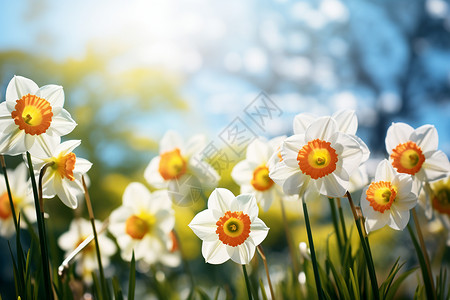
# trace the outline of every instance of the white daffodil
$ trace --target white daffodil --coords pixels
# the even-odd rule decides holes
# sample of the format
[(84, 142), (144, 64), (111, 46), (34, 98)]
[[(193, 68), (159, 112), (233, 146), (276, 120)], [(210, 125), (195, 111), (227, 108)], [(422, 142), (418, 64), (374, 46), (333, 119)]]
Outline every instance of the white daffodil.
[(46, 148), (50, 140), (56, 139), (69, 133), (75, 128), (76, 124), (67, 111), (63, 108), (64, 100), (64, 94), (62, 86), (52, 85), (47, 85), (40, 88), (32, 80), (19, 76), (14, 76), (7, 86), (6, 95), (6, 101), (0, 104), (0, 125), (1, 129), (0, 138), (0, 154), (15, 155), (24, 153), (28, 151), (32, 154), (40, 148)]
[[(348, 134), (357, 141), (360, 145), (363, 155), (360, 163), (364, 163), (369, 158), (370, 152), (367, 146), (356, 134), (358, 127), (358, 122), (357, 117), (355, 111), (351, 110), (339, 110), (330, 116), (336, 121), (337, 131)], [(294, 134), (305, 134), (307, 129), (312, 123), (318, 119), (316, 115), (308, 113), (301, 113), (296, 115), (293, 122), (293, 128)]]
[(387, 160), (382, 160), (377, 167), (374, 181), (363, 192), (361, 198), (361, 207), (365, 220), (365, 226), (367, 233), (379, 229), (387, 224), (392, 228), (398, 230), (403, 230), (408, 223), (410, 215), (410, 209), (416, 206), (418, 200), (417, 195), (412, 191), (413, 185), (413, 181), (410, 175), (397, 173)]
[[(61, 249), (65, 251), (65, 256), (69, 255), (86, 239), (93, 233), (91, 221), (79, 218), (72, 220), (69, 230), (63, 234), (58, 239), (58, 244)], [(88, 283), (92, 283), (92, 272), (98, 269), (97, 257), (95, 247), (95, 242), (93, 239), (76, 257), (77, 264), (76, 269), (77, 274), (83, 277), (84, 281)], [(100, 229), (102, 228), (102, 223), (95, 219), (95, 224), (97, 232), (100, 249), (102, 264), (103, 267), (107, 267), (110, 263), (110, 258), (116, 251), (116, 245), (111, 239), (107, 237), (105, 233), (100, 233)]]
[(215, 170), (207, 163), (201, 160), (200, 153), (205, 147), (206, 143), (205, 137), (201, 135), (194, 136), (185, 144), (179, 134), (173, 131), (168, 131), (161, 140), (160, 147), (160, 155), (152, 159), (145, 171), (144, 176), (148, 183), (157, 188), (167, 188), (170, 196), (173, 202), (180, 205), (185, 205), (197, 200), (202, 192), (203, 188), (213, 188), (218, 184), (219, 176)]
[(286, 139), (283, 144), (281, 152), (282, 160), (273, 170), (270, 170), (269, 176), (278, 184), (282, 187), (285, 193), (291, 195), (298, 195), (306, 200), (318, 198), (320, 194), (330, 197), (343, 197), (349, 186), (350, 175), (360, 166), (363, 155), (361, 148), (360, 143), (351, 136), (345, 133), (338, 131), (338, 126), (333, 117), (321, 117), (309, 125), (304, 134), (296, 134)]
[(211, 194), (208, 201), (208, 209), (198, 213), (190, 223), (189, 226), (202, 241), (202, 253), (207, 263), (214, 264), (221, 264), (231, 258), (235, 262), (239, 264), (248, 264), (255, 254), (255, 248), (266, 238), (269, 228), (258, 217), (258, 207), (254, 195), (248, 194), (243, 194), (236, 197), (229, 190), (221, 188), (217, 188)]
[(422, 183), (445, 178), (450, 171), (450, 164), (448, 158), (442, 151), (438, 150), (438, 134), (436, 128), (431, 125), (424, 125), (416, 129), (404, 123), (394, 123), (388, 128), (386, 139), (386, 149), (390, 156), (390, 160), (394, 168), (400, 173), (404, 173), (412, 175), (414, 179), (417, 192), (421, 191)]
[(369, 182), (369, 179), (367, 171), (366, 164), (363, 164), (359, 166), (358, 170), (353, 173), (350, 177), (350, 183), (348, 189), (349, 192), (352, 193), (356, 191), (360, 190), (366, 186)]
[(70, 140), (59, 144), (54, 141), (47, 144), (48, 148), (44, 151), (36, 151), (36, 156), (32, 156), (33, 168), (38, 175), (43, 166), (49, 164), (43, 178), (43, 198), (51, 198), (57, 195), (64, 204), (71, 208), (76, 208), (78, 204), (77, 198), (84, 190), (82, 183), (82, 176), (90, 170), (92, 164), (87, 160), (76, 156), (72, 151), (82, 142), (79, 140)]
[[(30, 222), (34, 222), (36, 218), (33, 199), (32, 195), (29, 189), (29, 182), (27, 182), (28, 175), (28, 170), (24, 164), (20, 164), (15, 170), (9, 170), (7, 171), (15, 212), (18, 219), (20, 214), (22, 214), (21, 223), (20, 221), (21, 227), (26, 227), (26, 223), (23, 219), (23, 213)], [(0, 177), (0, 235), (7, 238), (13, 235), (15, 228), (9, 198), (7, 191), (5, 179), (2, 174)]]
[(175, 221), (172, 203), (166, 190), (157, 191), (150, 193), (146, 187), (140, 183), (134, 182), (127, 186), (123, 195), (123, 202), (121, 206), (112, 212), (110, 219), (109, 230), (116, 238), (121, 251), (122, 258), (127, 261), (131, 261), (133, 249), (134, 251), (136, 260), (142, 259), (148, 264), (152, 264), (161, 260), (162, 255), (173, 249), (174, 245), (170, 234), (173, 229)]
[(447, 245), (450, 246), (450, 176), (448, 176), (441, 180), (433, 182), (431, 185), (431, 205), (436, 217), (444, 227), (447, 234)]
[(266, 212), (269, 209), (274, 199), (284, 196), (283, 195), (281, 188), (273, 182), (269, 175), (270, 160), (277, 149), (278, 144), (282, 142), (286, 137), (280, 137), (268, 141), (262, 138), (256, 139), (247, 146), (246, 159), (236, 164), (231, 173), (233, 180), (240, 185), (241, 193), (254, 193), (257, 201)]

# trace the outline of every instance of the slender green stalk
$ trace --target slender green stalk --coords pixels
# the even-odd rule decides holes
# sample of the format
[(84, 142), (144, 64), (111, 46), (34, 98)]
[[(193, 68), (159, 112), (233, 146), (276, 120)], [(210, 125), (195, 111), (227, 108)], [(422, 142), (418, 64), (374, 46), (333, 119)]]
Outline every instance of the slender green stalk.
[(26, 153), (28, 163), (29, 171), (30, 176), (32, 185), (36, 214), (37, 218), (40, 246), (43, 272), (44, 276), (45, 291), (46, 295), (46, 299), (55, 299), (52, 291), (52, 284), (50, 276), (49, 265), (49, 259), (46, 239), (44, 217), (44, 208), (40, 204), (38, 191), (32, 163), (31, 156), (29, 152)]
[(337, 213), (335, 203), (333, 198), (328, 198), (331, 210), (331, 213), (333, 225), (336, 233), (336, 237), (339, 250), (342, 255), (343, 250), (343, 246), (340, 232), (339, 228), (338, 221)]
[(6, 184), (7, 191), (11, 209), (13, 219), (16, 231), (17, 233), (18, 231), (18, 225), (17, 218), (15, 210), (14, 204), (10, 187), (7, 173), (6, 164), (3, 155), (0, 155), (0, 160), (4, 176)]
[(246, 266), (244, 265), (242, 265), (243, 270), (244, 274), (245, 281), (248, 295), (249, 300), (253, 300), (252, 295), (250, 283), (246, 268)]
[(267, 261), (266, 257), (264, 253), (261, 245), (258, 245), (257, 248), (258, 252), (260, 255), (263, 261), (266, 273), (266, 276), (267, 278), (270, 291), (272, 300), (276, 300), (275, 295), (272, 285), (269, 272)]
[(313, 240), (310, 223), (307, 207), (306, 202), (302, 200), (303, 204), (303, 210), (307, 232), (310, 250), (311, 254), (311, 258), (313, 266), (314, 275), (316, 283), (316, 287), (319, 300), (325, 299), (324, 298), (320, 277), (318, 267), (318, 263), (316, 257), (314, 245)]
[(283, 223), (286, 236), (287, 243), (293, 266), (293, 267), (296, 277), (299, 273), (299, 269), (298, 262), (294, 245), (293, 245), (291, 232), (290, 232), (284, 205), (283, 200), (280, 196), (280, 205), (282, 216)]
[(378, 285), (377, 281), (376, 274), (370, 248), (367, 237), (364, 235), (362, 227), (362, 219), (360, 215), (356, 212), (356, 208), (352, 200), (350, 193), (347, 191), (346, 195), (349, 201), (357, 228), (363, 249), (366, 262), (368, 270), (374, 297), (376, 300), (380, 299)]
[(341, 204), (340, 198), (335, 198), (338, 209), (340, 219), (341, 227), (342, 227), (343, 239), (344, 243), (346, 243), (348, 239), (346, 228), (345, 220), (342, 207)]
[(106, 281), (102, 264), (100, 250), (98, 240), (97, 231), (95, 225), (95, 220), (89, 194), (88, 191), (84, 178), (84, 176), (82, 176), (82, 182), (84, 190), (86, 203), (88, 210), (89, 216), (91, 223), (93, 231), (95, 241), (95, 245), (100, 277), (102, 293), (103, 293), (102, 300), (104, 297), (109, 300), (109, 296), (107, 288)]
[[(430, 272), (429, 265), (427, 265), (426, 256), (426, 248), (425, 253), (419, 242), (416, 237), (412, 228), (410, 224), (408, 223), (407, 227), (417, 254), (421, 270), (427, 296), (427, 299), (436, 299), (435, 289), (434, 288), (434, 284), (432, 276)], [(416, 223), (416, 229), (419, 236), (419, 230)], [(414, 212), (413, 217), (414, 219)]]

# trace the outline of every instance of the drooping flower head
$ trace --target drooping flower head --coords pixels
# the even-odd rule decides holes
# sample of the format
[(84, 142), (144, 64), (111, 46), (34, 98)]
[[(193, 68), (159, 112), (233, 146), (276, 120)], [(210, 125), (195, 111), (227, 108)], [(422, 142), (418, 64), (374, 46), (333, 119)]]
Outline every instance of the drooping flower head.
[(283, 191), (287, 194), (292, 195), (296, 194), (303, 197), (308, 200), (316, 198), (321, 194), (330, 197), (342, 197), (346, 192), (349, 185), (349, 178), (360, 165), (363, 157), (363, 153), (360, 143), (350, 135), (339, 131), (338, 123), (331, 117), (321, 117), (309, 125), (304, 134), (296, 134), (286, 139), (283, 144), (281, 152), (282, 160), (277, 166), (270, 171), (270, 177), (278, 184), (283, 187)]
[(199, 153), (205, 148), (206, 141), (204, 136), (198, 135), (193, 137), (185, 144), (179, 134), (173, 131), (168, 131), (161, 140), (160, 147), (160, 155), (151, 160), (145, 171), (144, 176), (148, 183), (157, 188), (167, 188), (170, 196), (173, 202), (180, 205), (186, 205), (196, 200), (203, 188), (213, 188), (218, 184), (219, 176), (215, 170), (207, 163), (201, 160)]
[(417, 195), (413, 191), (413, 182), (410, 175), (397, 173), (386, 159), (378, 164), (374, 181), (363, 192), (361, 198), (361, 207), (365, 220), (366, 232), (374, 231), (388, 224), (392, 228), (398, 230), (403, 230), (406, 226), (409, 220), (410, 214), (410, 210), (418, 203)]
[[(58, 239), (58, 244), (61, 249), (65, 251), (65, 256), (69, 255), (86, 239), (93, 233), (91, 221), (79, 218), (72, 220), (69, 230), (61, 235)], [(95, 242), (93, 239), (75, 258), (77, 262), (76, 271), (78, 275), (82, 276), (85, 282), (92, 283), (92, 272), (98, 269), (98, 265), (95, 247)], [(100, 229), (102, 228), (102, 223), (95, 219), (95, 224), (98, 235), (98, 239), (101, 250), (101, 258), (103, 267), (107, 267), (110, 263), (110, 258), (116, 251), (116, 245), (111, 239), (107, 237), (105, 233), (100, 233)]]
[(127, 261), (131, 261), (133, 249), (134, 251), (136, 260), (142, 259), (149, 265), (161, 260), (161, 256), (169, 251), (173, 248), (173, 240), (170, 234), (173, 229), (175, 221), (172, 203), (166, 190), (157, 191), (150, 193), (146, 187), (140, 183), (134, 182), (128, 185), (123, 195), (123, 201), (122, 205), (111, 213), (110, 220), (109, 230), (116, 238), (120, 248), (122, 258)]
[[(25, 214), (30, 222), (34, 222), (36, 218), (33, 199), (29, 186), (29, 182), (27, 182), (28, 175), (28, 170), (24, 164), (20, 164), (15, 170), (8, 170), (8, 178), (11, 190), (14, 207), (17, 218), (21, 214)], [(15, 228), (9, 198), (6, 187), (5, 179), (2, 174), (0, 177), (0, 235), (7, 238), (13, 235), (15, 231)], [(26, 224), (22, 217), (21, 226), (26, 228)]]
[(269, 176), (269, 169), (271, 165), (270, 160), (279, 145), (286, 137), (282, 136), (268, 141), (262, 138), (256, 139), (248, 145), (245, 159), (234, 166), (231, 175), (234, 181), (240, 185), (241, 189), (241, 193), (254, 193), (257, 201), (259, 202), (264, 211), (267, 211), (270, 207), (274, 199), (284, 196), (279, 186), (275, 184)]
[(448, 158), (442, 151), (438, 150), (438, 134), (436, 128), (431, 125), (424, 125), (416, 129), (404, 123), (394, 123), (388, 128), (386, 139), (386, 149), (389, 154), (392, 165), (399, 173), (405, 173), (413, 176), (418, 193), (422, 187), (422, 183), (437, 180), (446, 177), (447, 173), (450, 172), (450, 164)]
[(208, 209), (198, 213), (190, 223), (189, 226), (202, 241), (202, 253), (207, 263), (216, 264), (220, 264), (230, 259), (239, 264), (248, 264), (253, 257), (255, 252), (255, 247), (259, 245), (266, 237), (269, 229), (258, 217), (258, 207), (254, 195), (248, 194), (243, 194), (236, 197), (229, 190), (221, 188), (217, 188), (211, 194), (208, 201)]
[(40, 88), (31, 80), (20, 76), (14, 76), (7, 86), (6, 95), (6, 101), (0, 104), (0, 124), (2, 128), (2, 132), (0, 135), (0, 154), (16, 155), (24, 153), (28, 151), (33, 154), (35, 149), (46, 148), (49, 140), (56, 139), (69, 133), (75, 128), (76, 124), (67, 111), (63, 108), (64, 100), (63, 87), (55, 85), (47, 85)]
[(92, 164), (85, 159), (76, 156), (73, 152), (76, 147), (80, 145), (81, 140), (70, 140), (60, 144), (55, 141), (49, 142), (45, 151), (36, 151), (36, 156), (32, 156), (33, 167), (37, 175), (43, 166), (49, 164), (43, 178), (43, 198), (51, 198), (57, 195), (64, 204), (71, 208), (76, 208), (78, 204), (77, 196), (83, 193), (84, 189), (82, 185), (82, 176), (90, 170)]

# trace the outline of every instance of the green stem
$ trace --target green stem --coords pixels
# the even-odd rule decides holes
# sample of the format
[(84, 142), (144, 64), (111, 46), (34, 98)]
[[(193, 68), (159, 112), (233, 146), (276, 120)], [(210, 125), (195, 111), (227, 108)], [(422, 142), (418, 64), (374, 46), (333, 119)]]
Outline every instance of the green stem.
[(109, 296), (107, 288), (101, 259), (101, 255), (98, 241), (98, 237), (96, 228), (95, 224), (95, 220), (89, 194), (88, 191), (84, 178), (84, 176), (82, 176), (82, 182), (84, 190), (86, 203), (93, 231), (94, 236), (96, 253), (97, 257), (100, 276), (101, 286), (102, 292), (103, 294), (101, 298), (102, 299), (104, 298), (109, 299)]
[(361, 216), (357, 215), (356, 208), (352, 200), (350, 193), (347, 191), (346, 195), (349, 201), (357, 228), (360, 239), (363, 249), (368, 270), (372, 288), (373, 293), (376, 300), (380, 299), (378, 285), (372, 256), (368, 240), (365, 236), (362, 229), (362, 221)]
[(17, 233), (18, 231), (18, 227), (17, 216), (16, 216), (14, 204), (10, 187), (7, 173), (6, 164), (3, 155), (0, 155), (0, 160), (2, 167), (3, 172), (6, 184), (7, 191), (10, 205), (13, 219), (16, 231)]
[(337, 213), (335, 203), (333, 198), (328, 198), (331, 210), (331, 213), (333, 225), (336, 233), (336, 237), (339, 250), (339, 251), (342, 256), (343, 250), (343, 246), (340, 232), (339, 228), (338, 221)]
[(250, 283), (246, 268), (246, 266), (244, 265), (242, 265), (245, 280), (248, 296), (249, 300), (253, 300), (252, 295)]
[(315, 280), (316, 282), (316, 286), (318, 297), (320, 300), (324, 299), (323, 291), (322, 289), (320, 277), (318, 267), (313, 240), (308, 212), (306, 202), (302, 199), (303, 205), (303, 210), (307, 232), (312, 261)]
[(429, 272), (429, 270), (426, 261), (425, 256), (410, 224), (408, 222), (407, 228), (416, 251), (420, 266), (427, 296), (427, 299), (436, 299), (435, 291), (432, 282), (432, 278)]
[(31, 156), (29, 152), (26, 153), (28, 163), (29, 171), (30, 176), (32, 185), (36, 214), (37, 218), (40, 247), (41, 253), (42, 265), (44, 276), (46, 299), (54, 299), (52, 289), (52, 284), (50, 276), (49, 265), (49, 259), (46, 239), (44, 219), (44, 208), (40, 204), (38, 191), (32, 163)]

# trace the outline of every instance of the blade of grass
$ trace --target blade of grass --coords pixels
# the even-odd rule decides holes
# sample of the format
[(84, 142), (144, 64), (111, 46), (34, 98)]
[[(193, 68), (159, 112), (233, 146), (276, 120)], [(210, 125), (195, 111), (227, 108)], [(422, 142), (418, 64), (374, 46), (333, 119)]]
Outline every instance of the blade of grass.
[(133, 249), (132, 256), (130, 267), (129, 283), (128, 292), (128, 300), (134, 300), (135, 292), (135, 278), (136, 274), (135, 267), (135, 258), (134, 251)]
[(343, 243), (341, 237), (341, 235), (338, 224), (338, 220), (335, 202), (333, 198), (328, 198), (331, 210), (331, 212), (332, 222), (335, 230), (338, 247), (340, 255), (342, 255), (343, 251)]

